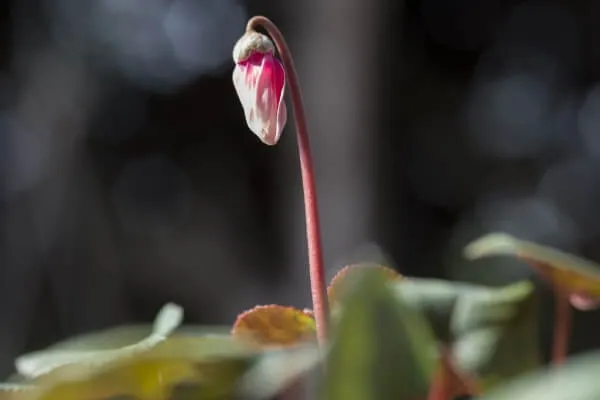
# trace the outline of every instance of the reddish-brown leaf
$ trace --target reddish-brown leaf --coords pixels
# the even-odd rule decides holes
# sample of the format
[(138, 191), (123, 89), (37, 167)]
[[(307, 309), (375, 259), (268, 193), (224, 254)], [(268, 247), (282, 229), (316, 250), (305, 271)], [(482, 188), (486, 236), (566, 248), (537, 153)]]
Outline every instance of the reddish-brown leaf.
[(332, 278), (328, 288), (328, 293), (329, 303), (332, 304), (340, 300), (341, 297), (347, 282), (355, 274), (360, 274), (369, 269), (379, 271), (386, 280), (402, 279), (402, 275), (396, 271), (388, 267), (374, 264), (357, 264), (344, 267)]
[(307, 341), (311, 341), (315, 339), (316, 329), (314, 318), (306, 312), (295, 308), (278, 305), (265, 305), (263, 306), (257, 306), (239, 315), (232, 329), (232, 335), (237, 338), (259, 347), (276, 347), (296, 345)]

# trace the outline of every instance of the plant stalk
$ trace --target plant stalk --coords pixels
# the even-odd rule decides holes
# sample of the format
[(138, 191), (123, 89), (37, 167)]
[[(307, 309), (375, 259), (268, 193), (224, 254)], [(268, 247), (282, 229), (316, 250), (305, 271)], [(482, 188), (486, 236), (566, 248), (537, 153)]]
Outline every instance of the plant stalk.
[(451, 351), (444, 346), (441, 353), (437, 368), (428, 393), (427, 400), (451, 400), (457, 396), (467, 395), (476, 396), (480, 395), (481, 391), (477, 384), (467, 376), (457, 371), (453, 361)]
[(321, 345), (326, 343), (328, 332), (329, 313), (323, 262), (322, 247), (316, 190), (315, 178), (307, 125), (299, 81), (291, 53), (283, 35), (274, 23), (264, 16), (255, 16), (248, 21), (246, 31), (253, 31), (258, 27), (264, 28), (273, 41), (281, 58), (286, 73), (286, 77), (289, 87), (292, 106), (294, 115), (298, 146), (304, 197), (308, 257), (312, 299), (318, 340)]
[(449, 380), (449, 374), (447, 370), (445, 362), (442, 360), (440, 360), (433, 379), (427, 396), (427, 400), (450, 400), (450, 387), (451, 383)]
[(572, 311), (568, 295), (564, 290), (560, 288), (558, 284), (554, 284), (555, 300), (555, 313), (553, 338), (552, 359), (552, 363), (556, 366), (562, 365), (565, 361), (568, 355), (568, 349), (571, 325), (571, 315)]
[(528, 262), (541, 277), (553, 288), (555, 303), (554, 307), (553, 336), (551, 363), (555, 366), (560, 366), (565, 362), (568, 356), (568, 351), (572, 319), (572, 311), (569, 299), (569, 292), (560, 286), (556, 278), (548, 267), (536, 260), (526, 257), (521, 257), (524, 261)]

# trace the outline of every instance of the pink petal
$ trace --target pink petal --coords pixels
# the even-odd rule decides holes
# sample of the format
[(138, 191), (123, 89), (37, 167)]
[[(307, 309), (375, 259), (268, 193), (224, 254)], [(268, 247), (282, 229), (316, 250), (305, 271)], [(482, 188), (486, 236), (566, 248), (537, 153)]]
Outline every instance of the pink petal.
[(284, 100), (285, 84), (285, 72), (281, 63), (270, 53), (257, 53), (252, 54), (248, 59), (236, 64), (233, 74), (233, 83), (244, 110), (246, 121), (250, 129), (254, 133), (267, 145), (275, 145), (278, 141), (287, 121), (287, 108)]
[(594, 298), (586, 294), (580, 293), (575, 293), (570, 295), (569, 299), (572, 306), (577, 309), (583, 311), (587, 311), (594, 310), (600, 308), (600, 299)]

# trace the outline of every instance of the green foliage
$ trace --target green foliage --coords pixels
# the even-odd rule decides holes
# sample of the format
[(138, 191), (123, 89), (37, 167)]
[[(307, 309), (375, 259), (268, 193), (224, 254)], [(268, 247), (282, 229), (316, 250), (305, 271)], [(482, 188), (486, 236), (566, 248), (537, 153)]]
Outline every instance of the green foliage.
[(161, 310), (152, 327), (142, 325), (123, 327), (81, 336), (61, 342), (47, 349), (18, 357), (16, 364), (20, 374), (13, 377), (12, 382), (0, 387), (0, 399), (27, 400), (66, 400), (109, 399), (117, 396), (129, 396), (139, 400), (230, 399), (239, 398), (242, 393), (244, 398), (267, 399), (278, 393), (299, 375), (305, 372), (320, 361), (320, 354), (314, 345), (299, 348), (265, 351), (259, 351), (244, 344), (230, 335), (228, 327), (185, 327), (174, 333), (182, 318), (182, 309), (169, 303)]
[(525, 375), (481, 397), (480, 400), (566, 400), (583, 400), (600, 399), (600, 383), (598, 378), (600, 374), (600, 352), (596, 351), (584, 355), (574, 357), (566, 364), (560, 368), (547, 368), (541, 371)]
[(583, 293), (594, 298), (600, 299), (600, 265), (585, 259), (554, 249), (534, 243), (518, 239), (506, 234), (496, 233), (484, 236), (468, 245), (465, 250), (465, 255), (470, 259), (494, 256), (514, 256), (529, 262), (542, 276), (553, 284), (560, 286), (570, 293)]
[(333, 343), (327, 358), (324, 388), (325, 399), (337, 400), (402, 399), (418, 398), (426, 394), (434, 371), (436, 360), (436, 342), (432, 331), (423, 317), (397, 298), (386, 284), (384, 277), (372, 272), (365, 272), (363, 277), (343, 301), (343, 310), (333, 336)]
[[(450, 400), (458, 394), (476, 394), (479, 400), (600, 399), (600, 353), (570, 358), (567, 364), (549, 369), (541, 367), (538, 326), (538, 298), (534, 287), (528, 280), (501, 287), (492, 287), (439, 280), (402, 277), (391, 270), (367, 264), (343, 269), (329, 289), (333, 314), (329, 345), (319, 348), (314, 337), (314, 321), (311, 311), (276, 305), (255, 307), (241, 314), (233, 327), (208, 327), (180, 326), (184, 313), (177, 305), (167, 304), (159, 313), (153, 325), (139, 325), (115, 328), (70, 339), (44, 350), (24, 355), (16, 360), (17, 375), (0, 388), (0, 400), (104, 400), (125, 396), (138, 400), (269, 399), (286, 392), (299, 389), (308, 390), (308, 378), (314, 376), (320, 382), (313, 398), (328, 400), (408, 400), (433, 399)], [(551, 283), (595, 296), (600, 274), (593, 263), (536, 244), (497, 234), (484, 237), (466, 248), (469, 258), (499, 255), (512, 255), (526, 260)], [(260, 341), (245, 341), (258, 335)]]
[(253, 366), (245, 375), (240, 384), (240, 392), (248, 399), (269, 399), (286, 389), (304, 375), (315, 368), (322, 360), (323, 352), (314, 344), (312, 345), (301, 345), (291, 348), (272, 350), (265, 351), (257, 357), (257, 360)]
[[(53, 348), (20, 356), (15, 362), (18, 373), (29, 378), (34, 378), (48, 374), (61, 368), (76, 364), (78, 372), (85, 366), (96, 368), (104, 364), (151, 349), (166, 339), (181, 323), (183, 316), (183, 311), (179, 306), (172, 304), (167, 304), (160, 311), (155, 320), (152, 330), (149, 335), (134, 343), (113, 348), (107, 348), (111, 343), (103, 343), (101, 338), (111, 337), (105, 334), (94, 338), (82, 338), (63, 343)], [(99, 346), (94, 349), (94, 345)]]
[(504, 380), (535, 368), (540, 364), (537, 329), (537, 304), (532, 285), (528, 282), (521, 282), (501, 288), (495, 288), (429, 279), (420, 279), (410, 278), (394, 285), (394, 290), (405, 302), (424, 314), (435, 331), (438, 341), (448, 346), (461, 370), (480, 379), (482, 387), (488, 387)]
[(533, 286), (528, 282), (521, 282), (499, 289), (488, 289), (489, 293), (471, 297), (465, 295), (457, 305), (452, 320), (452, 327), (456, 338), (453, 344), (453, 353), (462, 369), (475, 375), (481, 380), (480, 385), (485, 389), (526, 372), (533, 370), (541, 365), (538, 330), (538, 302), (533, 290)]

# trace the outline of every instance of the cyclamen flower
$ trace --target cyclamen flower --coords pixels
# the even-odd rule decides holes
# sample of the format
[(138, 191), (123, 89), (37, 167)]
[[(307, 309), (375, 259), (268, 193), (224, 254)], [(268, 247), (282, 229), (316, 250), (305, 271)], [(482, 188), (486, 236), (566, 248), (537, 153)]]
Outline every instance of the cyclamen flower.
[(285, 85), (285, 71), (283, 66), (274, 54), (274, 45), (268, 37), (257, 32), (250, 31), (240, 38), (233, 49), (233, 59), (236, 64), (233, 74), (233, 83), (243, 108), (247, 124), (251, 131), (258, 136), (261, 141), (268, 145), (274, 145), (278, 142), (287, 120), (287, 111), (284, 99)]

